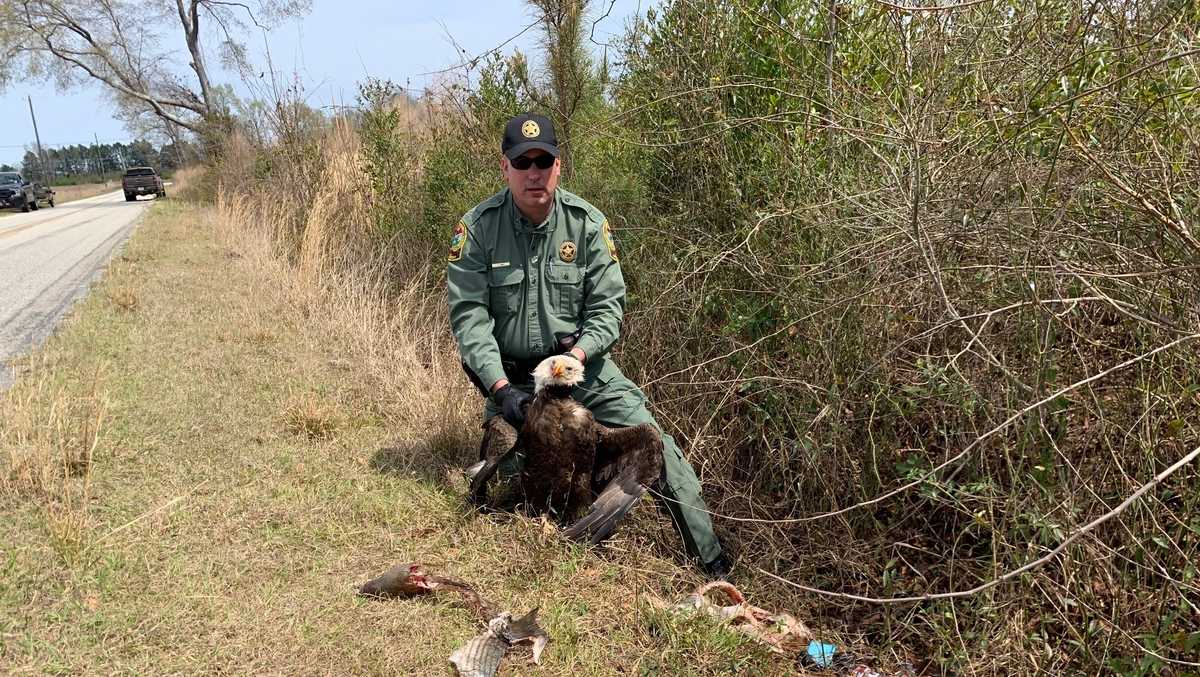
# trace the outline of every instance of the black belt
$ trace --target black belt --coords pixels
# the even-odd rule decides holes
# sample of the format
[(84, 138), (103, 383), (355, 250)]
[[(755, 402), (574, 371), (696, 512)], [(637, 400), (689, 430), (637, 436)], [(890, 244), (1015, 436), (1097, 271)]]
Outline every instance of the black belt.
[[(554, 355), (565, 354), (572, 349), (584, 330), (580, 328), (569, 334), (556, 334), (557, 351), (540, 356), (521, 359), (507, 359), (501, 356), (501, 363), (507, 380), (517, 385), (527, 385), (532, 383), (532, 372), (540, 362)], [(488, 388), (467, 364), (464, 360), (461, 365), (471, 381), (485, 398), (490, 397), (490, 392)]]
[(553, 354), (547, 354), (545, 355), (523, 359), (506, 359), (502, 357), (501, 363), (507, 379), (511, 382), (518, 385), (526, 385), (533, 382), (532, 372), (541, 362), (549, 357), (553, 356)]
[[(554, 354), (548, 354), (543, 356), (518, 360), (502, 358), (501, 363), (507, 380), (515, 385), (528, 385), (533, 383), (532, 372), (539, 363)], [(491, 393), (488, 388), (468, 365), (464, 360), (462, 367), (473, 384), (485, 398), (490, 397)]]
[(514, 384), (524, 385), (532, 383), (532, 371), (544, 360), (552, 356), (568, 353), (574, 346), (582, 334), (583, 330), (581, 326), (575, 332), (556, 335), (556, 351), (539, 356), (522, 359), (507, 359), (502, 356), (501, 361), (507, 379)]

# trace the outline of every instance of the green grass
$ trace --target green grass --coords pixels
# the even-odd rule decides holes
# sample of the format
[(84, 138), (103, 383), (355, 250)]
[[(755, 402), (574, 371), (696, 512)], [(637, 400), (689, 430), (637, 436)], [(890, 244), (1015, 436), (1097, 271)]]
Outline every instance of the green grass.
[[(0, 665), (9, 673), (338, 673), (445, 674), (448, 654), (477, 630), (470, 613), (448, 600), (374, 602), (355, 597), (354, 586), (399, 561), (422, 561), (428, 568), (472, 582), (484, 596), (517, 613), (539, 606), (552, 642), (536, 669), (524, 655), (510, 656), (504, 674), (788, 674), (791, 667), (742, 637), (703, 621), (678, 622), (646, 611), (648, 595), (675, 600), (700, 581), (652, 545), (673, 538), (661, 515), (647, 504), (638, 510), (625, 535), (606, 551), (590, 552), (566, 544), (531, 519), (478, 515), (463, 507), (463, 486), (443, 461), (419, 453), (445, 443), (444, 426), (465, 428), (458, 439), (474, 440), (478, 420), (450, 412), (448, 421), (398, 421), (372, 399), (353, 347), (311, 318), (330, 309), (295, 302), (282, 283), (214, 239), (213, 213), (172, 200), (155, 205), (105, 277), (45, 347), (20, 362), (18, 383), (0, 399)], [(474, 454), (468, 443), (447, 453), (464, 461)], [(425, 388), (445, 387), (451, 376), (434, 374)], [(93, 438), (97, 441), (89, 462), (79, 460)]]

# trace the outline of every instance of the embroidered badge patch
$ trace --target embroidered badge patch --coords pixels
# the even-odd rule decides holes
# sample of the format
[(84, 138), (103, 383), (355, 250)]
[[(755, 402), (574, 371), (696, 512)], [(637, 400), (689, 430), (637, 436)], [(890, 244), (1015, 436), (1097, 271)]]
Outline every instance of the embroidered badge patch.
[(448, 256), (448, 261), (453, 262), (460, 260), (464, 251), (467, 240), (467, 229), (464, 223), (460, 222), (454, 227), (450, 244)]
[(560, 245), (559, 254), (560, 258), (563, 262), (570, 263), (574, 262), (577, 254), (577, 247), (575, 243), (571, 241), (565, 241)]
[(527, 138), (536, 138), (540, 133), (540, 127), (536, 121), (528, 120), (523, 123), (521, 130), (522, 134)]
[(603, 239), (613, 260), (619, 260), (618, 254), (609, 224), (607, 220), (603, 223), (602, 230)]

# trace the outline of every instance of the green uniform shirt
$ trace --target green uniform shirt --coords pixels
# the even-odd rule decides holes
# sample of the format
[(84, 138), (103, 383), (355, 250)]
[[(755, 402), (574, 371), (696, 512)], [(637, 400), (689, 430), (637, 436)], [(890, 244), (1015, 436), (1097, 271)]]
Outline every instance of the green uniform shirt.
[(584, 329), (576, 345), (584, 351), (589, 361), (608, 352), (619, 336), (626, 291), (609, 225), (601, 212), (581, 198), (560, 188), (555, 191), (553, 209), (545, 222), (533, 225), (520, 214), (506, 188), (469, 211), (453, 231), (447, 273), (450, 319), (462, 359), (488, 388), (506, 376), (500, 359), (526, 360), (557, 352), (556, 336)]

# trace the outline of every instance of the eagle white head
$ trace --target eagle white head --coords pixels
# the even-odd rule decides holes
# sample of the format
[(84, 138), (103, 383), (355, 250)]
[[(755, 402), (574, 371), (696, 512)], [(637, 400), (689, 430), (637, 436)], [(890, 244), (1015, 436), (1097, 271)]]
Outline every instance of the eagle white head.
[(539, 363), (532, 373), (535, 387), (533, 392), (538, 393), (547, 386), (557, 386), (572, 387), (583, 381), (584, 375), (584, 367), (582, 363), (570, 354), (552, 356)]

